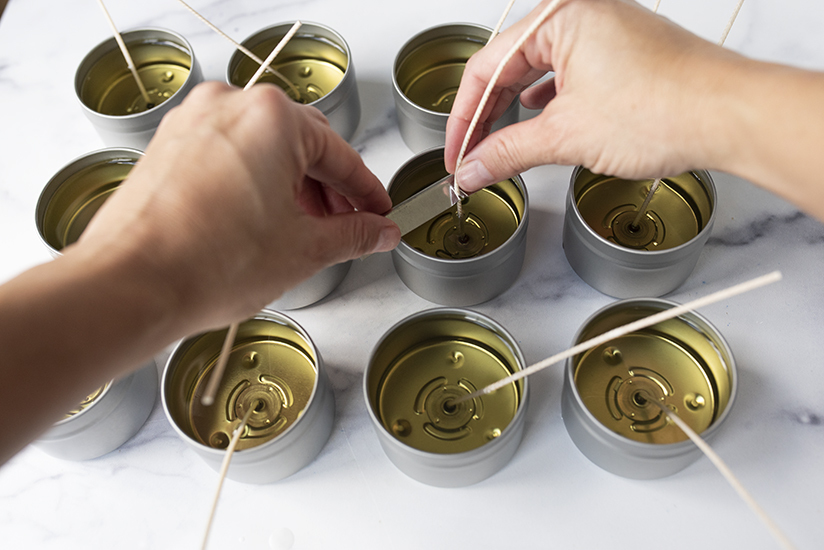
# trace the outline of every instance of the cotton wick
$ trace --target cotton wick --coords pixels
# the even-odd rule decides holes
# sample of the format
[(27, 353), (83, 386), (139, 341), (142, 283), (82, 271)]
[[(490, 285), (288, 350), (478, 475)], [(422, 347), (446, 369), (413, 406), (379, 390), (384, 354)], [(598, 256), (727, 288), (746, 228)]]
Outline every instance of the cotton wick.
[(154, 106), (142, 81), (137, 71), (126, 45), (117, 29), (115, 24), (102, 0), (97, 0), (113, 32), (114, 37), (124, 57), (128, 67), (137, 85), (143, 100), (146, 102), (148, 110)]
[(239, 327), (239, 323), (232, 323), (229, 327), (220, 352), (217, 363), (209, 379), (207, 386), (201, 399), (202, 406), (210, 406), (214, 403), (217, 390), (224, 373)]
[(263, 73), (298, 30), (302, 24), (300, 21), (296, 21), (287, 33), (280, 41), (261, 65), (256, 72), (248, 82), (244, 88), (245, 91), (252, 87), (262, 75)]
[(738, 295), (781, 280), (782, 276), (780, 270), (770, 273), (727, 288), (689, 302), (642, 318), (614, 329), (576, 345), (569, 349), (541, 361), (472, 393), (453, 400), (453, 405), (489, 394), (516, 381), (526, 377), (568, 358), (628, 334), (679, 316), (694, 310)]

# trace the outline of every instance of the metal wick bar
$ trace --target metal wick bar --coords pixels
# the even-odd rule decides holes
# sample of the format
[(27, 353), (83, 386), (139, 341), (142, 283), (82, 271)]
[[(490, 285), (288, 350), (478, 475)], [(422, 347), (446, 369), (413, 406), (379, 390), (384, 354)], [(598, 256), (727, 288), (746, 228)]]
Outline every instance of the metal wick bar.
[(396, 206), (385, 216), (398, 225), (403, 235), (415, 229), (434, 217), (442, 213), (458, 203), (462, 197), (456, 196), (452, 185), (454, 179), (454, 175), (449, 175), (425, 188)]
[(222, 379), (238, 330), (239, 324), (234, 322), (229, 327), (216, 365), (209, 380), (208, 384), (201, 399), (202, 406), (210, 406), (214, 403), (217, 390), (219, 384)]
[(509, 384), (539, 371), (556, 363), (625, 335), (682, 315), (691, 311), (781, 280), (782, 276), (781, 271), (776, 271), (727, 288), (678, 306), (650, 315), (609, 331), (579, 344), (565, 351), (550, 357), (489, 385), (482, 389), (452, 401), (453, 405), (491, 393)]
[(654, 179), (654, 181), (644, 201), (638, 211), (633, 221), (630, 226), (631, 229), (636, 230), (640, 221), (643, 217), (651, 201), (654, 194), (657, 190), (661, 182), (661, 178)]

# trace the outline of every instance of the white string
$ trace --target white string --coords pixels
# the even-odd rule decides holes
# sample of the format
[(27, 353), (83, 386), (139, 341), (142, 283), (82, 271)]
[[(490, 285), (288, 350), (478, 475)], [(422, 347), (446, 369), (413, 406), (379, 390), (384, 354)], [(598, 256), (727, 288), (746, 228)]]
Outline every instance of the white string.
[(737, 5), (718, 43), (719, 46), (723, 46), (728, 35), (743, 5), (744, 0), (739, 0)]
[(768, 529), (779, 544), (789, 550), (794, 550), (794, 546), (775, 523), (759, 505), (735, 476), (732, 471), (708, 443), (704, 440), (674, 412), (660, 403), (654, 398), (647, 394), (648, 400), (662, 410), (693, 442), (707, 457), (724, 477), (730, 485), (753, 511)]
[(630, 227), (631, 228), (637, 228), (644, 214), (652, 199), (654, 194), (657, 190), (662, 180), (661, 178), (656, 178), (651, 186), (649, 191), (644, 201), (638, 211)]
[(201, 548), (202, 550), (206, 549), (211, 528), (224, 481), (234, 452), (248, 420), (254, 408), (251, 405), (243, 418), (240, 424), (236, 429), (224, 456), (219, 475), (219, 479), (205, 531)]
[[(216, 26), (195, 10), (183, 0), (177, 0), (181, 5), (202, 22), (208, 26), (212, 30), (233, 44), (236, 49), (237, 49), (260, 65), (264, 63), (262, 59), (226, 34)], [(270, 66), (266, 66), (266, 70), (281, 79), (292, 91), (299, 98), (300, 92), (292, 82), (286, 78), (278, 71)]]
[(780, 270), (770, 273), (727, 288), (689, 302), (640, 319), (614, 329), (576, 345), (571, 348), (532, 365), (509, 376), (499, 380), (471, 394), (452, 400), (455, 404), (491, 393), (511, 383), (533, 374), (563, 360), (625, 335), (679, 316), (691, 311), (735, 296), (778, 281), (782, 278)]
[[(457, 175), (472, 135), (494, 87), (503, 70), (507, 64), (529, 38), (548, 17), (555, 12), (562, 0), (554, 0), (539, 15), (515, 43), (499, 63), (488, 84), (472, 119), (463, 141), (456, 163), (454, 184), (453, 189), (456, 196), (462, 196)], [(457, 202), (458, 218), (462, 218), (461, 200)]]
[(117, 29), (115, 24), (102, 0), (97, 0), (113, 32), (116, 41), (124, 57), (128, 67), (139, 89), (140, 93), (147, 105), (148, 110), (151, 100), (144, 85), (137, 72), (135, 65), (123, 40), (121, 35)]
[(272, 51), (250, 80), (249, 80), (244, 88), (245, 91), (251, 88), (257, 81), (261, 77), (263, 73), (272, 62), (277, 55), (286, 45), (302, 25), (301, 21), (296, 21), (290, 29)]
[(487, 42), (487, 46), (500, 32), (500, 30), (516, 0), (510, 0), (499, 20), (492, 32)]
[(222, 379), (239, 327), (239, 323), (232, 323), (229, 327), (221, 349), (217, 364), (212, 372), (208, 383), (201, 400), (202, 405), (206, 406), (210, 406), (214, 403), (217, 390), (219, 384)]

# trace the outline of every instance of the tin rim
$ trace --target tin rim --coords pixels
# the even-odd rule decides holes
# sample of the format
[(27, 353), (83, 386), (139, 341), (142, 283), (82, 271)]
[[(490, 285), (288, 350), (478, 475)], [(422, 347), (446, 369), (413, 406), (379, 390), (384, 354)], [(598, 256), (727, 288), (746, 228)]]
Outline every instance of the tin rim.
[[(417, 250), (402, 239), (396, 249), (398, 253), (413, 257), (429, 265), (416, 265), (416, 269), (429, 269), (440, 272), (441, 266), (462, 267), (468, 267), (480, 261), (488, 262), (494, 266), (506, 261), (512, 253), (511, 244), (514, 240), (521, 238), (526, 231), (529, 208), (529, 199), (526, 186), (520, 174), (508, 179), (514, 181), (524, 200), (524, 212), (515, 231), (497, 248), (485, 254), (469, 258), (447, 259), (427, 255)], [(421, 162), (425, 157), (432, 156), (442, 159), (445, 147), (439, 146), (422, 151), (406, 161), (393, 175), (387, 188), (387, 192), (391, 194), (392, 189), (399, 175), (417, 162)]]
[(479, 447), (458, 453), (432, 453), (415, 448), (401, 441), (388, 431), (375, 413), (373, 400), (369, 390), (369, 379), (376, 353), (385, 341), (396, 332), (412, 322), (434, 316), (461, 315), (465, 321), (477, 324), (489, 330), (501, 339), (510, 349), (518, 362), (518, 372), (527, 367), (525, 359), (516, 339), (500, 324), (484, 314), (466, 308), (442, 307), (422, 311), (408, 316), (397, 322), (383, 334), (372, 350), (364, 374), (362, 387), (368, 413), (375, 428), (388, 438), (413, 456), (422, 458), (450, 460), (454, 457), (465, 457), (503, 445), (526, 413), (526, 408), (529, 392), (528, 376), (521, 379), (522, 384), (521, 399), (517, 411), (510, 422), (501, 432), (500, 436)]
[[(690, 240), (677, 246), (663, 250), (650, 251), (633, 249), (615, 244), (605, 239), (595, 232), (584, 219), (574, 198), (574, 186), (578, 176), (585, 168), (579, 165), (573, 170), (567, 195), (567, 200), (572, 209), (576, 219), (584, 229), (588, 237), (615, 254), (626, 254), (646, 258), (658, 258), (669, 255), (677, 255), (690, 247), (695, 246), (697, 242), (706, 241), (713, 227), (718, 212), (717, 195), (717, 190), (709, 170), (690, 170), (686, 172), (690, 174), (703, 184), (709, 194), (712, 201), (712, 210), (709, 218), (703, 228)], [(701, 172), (706, 174), (706, 178), (700, 177)]]
[(51, 245), (46, 239), (44, 234), (45, 214), (48, 207), (56, 192), (64, 185), (66, 180), (77, 172), (100, 162), (122, 158), (128, 158), (137, 162), (146, 154), (134, 148), (122, 147), (109, 147), (102, 149), (96, 150), (77, 157), (66, 164), (51, 177), (40, 193), (35, 209), (35, 223), (40, 240), (52, 255), (62, 256), (62, 252)]
[[(627, 438), (611, 430), (595, 417), (581, 399), (580, 394), (574, 379), (575, 369), (574, 360), (576, 355), (566, 360), (564, 377), (572, 392), (572, 396), (579, 413), (585, 416), (589, 423), (600, 427), (599, 436), (604, 437), (612, 447), (618, 445), (644, 451), (655, 450), (663, 454), (679, 454), (696, 446), (690, 439), (674, 443), (649, 443), (637, 441)], [(727, 370), (730, 378), (730, 392), (729, 399), (724, 409), (715, 421), (699, 434), (703, 439), (711, 438), (727, 418), (735, 402), (738, 389), (738, 375), (733, 354), (725, 338), (707, 319), (695, 311), (691, 311), (675, 318), (694, 326), (696, 322), (716, 339), (715, 345), (729, 358)], [(678, 306), (678, 303), (663, 298), (630, 298), (617, 301), (597, 310), (582, 323), (573, 338), (573, 345), (578, 342), (585, 329), (596, 319), (611, 311), (631, 305), (647, 305), (662, 311)]]
[(142, 27), (120, 33), (124, 41), (128, 46), (129, 42), (128, 37), (137, 35), (139, 40), (144, 37), (158, 37), (165, 38), (186, 50), (190, 57), (191, 65), (188, 75), (177, 91), (159, 105), (152, 109), (138, 113), (123, 115), (106, 115), (91, 108), (84, 103), (80, 96), (80, 87), (83, 79), (94, 64), (91, 60), (93, 56), (96, 60), (104, 54), (119, 48), (114, 37), (108, 38), (99, 43), (86, 54), (75, 72), (75, 96), (85, 111), (103, 119), (112, 121), (133, 120), (156, 112), (165, 104), (174, 98), (189, 85), (195, 72), (195, 56), (193, 48), (186, 38), (174, 31), (159, 27)]
[[(295, 36), (308, 36), (324, 38), (333, 42), (344, 51), (347, 59), (347, 65), (342, 78), (332, 89), (323, 96), (306, 105), (315, 107), (326, 98), (341, 87), (352, 72), (352, 56), (350, 48), (343, 36), (335, 30), (323, 24), (310, 21), (301, 21), (302, 25)], [(261, 42), (269, 38), (269, 34), (275, 30), (283, 30), (284, 34), (294, 25), (296, 21), (281, 22), (262, 28), (248, 36), (240, 44), (251, 50)], [(231, 79), (231, 71), (238, 62), (237, 60), (247, 58), (241, 51), (235, 50), (230, 58), (226, 68), (225, 79), (230, 85), (234, 85)], [(322, 33), (327, 33), (333, 36), (334, 40), (327, 36)], [(265, 34), (267, 35), (258, 40), (258, 36)], [(314, 32), (316, 29), (321, 31), (320, 35)]]
[[(320, 354), (316, 346), (307, 333), (297, 322), (285, 315), (274, 310), (264, 309), (246, 320), (261, 320), (279, 323), (293, 330), (302, 337), (315, 355), (316, 373), (312, 391), (301, 416), (282, 432), (268, 441), (247, 449), (236, 451), (248, 456), (252, 453), (262, 452), (273, 445), (277, 445), (292, 432), (296, 430), (306, 416), (305, 412), (314, 404), (319, 390), (322, 362)], [(182, 339), (176, 344), (165, 365), (160, 383), (161, 400), (164, 413), (175, 431), (186, 443), (194, 446), (201, 453), (207, 453), (216, 457), (221, 457), (226, 454), (226, 449), (218, 449), (202, 444), (183, 431), (172, 416), (167, 399), (167, 388), (171, 374), (177, 366), (173, 362), (179, 353), (187, 351), (188, 344), (214, 331), (208, 331)]]
[(53, 427), (63, 426), (71, 422), (80, 418), (99, 404), (107, 397), (116, 383), (126, 379), (133, 375), (133, 371), (122, 378), (123, 379), (117, 380), (113, 379), (107, 382), (103, 391), (87, 406), (77, 413), (62, 419), (52, 424)]

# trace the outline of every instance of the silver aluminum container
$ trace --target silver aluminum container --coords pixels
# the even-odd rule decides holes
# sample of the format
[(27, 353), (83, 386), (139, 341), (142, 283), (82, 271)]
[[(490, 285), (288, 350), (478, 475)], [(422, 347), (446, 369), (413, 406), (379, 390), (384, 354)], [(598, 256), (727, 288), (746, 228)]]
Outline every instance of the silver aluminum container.
[[(513, 225), (511, 234), (502, 224), (492, 223), (492, 219), (485, 220), (489, 235), (498, 235), (502, 242), (497, 248), (480, 255), (466, 258), (438, 257), (423, 252), (414, 242), (419, 236), (412, 232), (405, 235), (399, 246), (391, 252), (396, 271), (406, 286), (425, 299), (442, 305), (463, 306), (478, 304), (490, 300), (507, 290), (517, 278), (524, 261), (529, 213), (527, 192), (521, 177), (517, 176), (510, 180), (487, 188), (472, 195), (464, 203), (467, 212), (473, 213), (473, 201), (488, 200), (495, 197), (505, 204), (504, 210), (517, 216), (517, 226)], [(447, 175), (441, 147), (421, 153), (404, 164), (392, 178), (387, 190), (394, 204), (398, 204), (410, 196)], [(441, 218), (436, 217), (416, 231), (425, 231)]]
[(121, 146), (144, 150), (153, 136), (163, 116), (182, 102), (185, 96), (199, 83), (203, 81), (202, 73), (192, 47), (184, 37), (172, 31), (158, 28), (148, 28), (123, 32), (122, 36), (139, 72), (160, 61), (172, 61), (156, 54), (142, 54), (140, 48), (161, 45), (180, 58), (173, 63), (184, 67), (188, 66), (189, 71), (182, 85), (173, 92), (174, 87), (164, 90), (159, 85), (155, 88), (151, 82), (144, 82), (148, 91), (154, 89), (168, 98), (151, 109), (131, 114), (110, 115), (101, 113), (98, 106), (107, 92), (90, 93), (85, 90), (98, 86), (108, 90), (114, 89), (113, 82), (132, 78), (117, 44), (113, 37), (102, 42), (87, 54), (77, 69), (75, 76), (75, 92), (84, 113), (107, 146)]
[[(500, 325), (484, 315), (466, 309), (442, 308), (417, 313), (397, 323), (379, 341), (372, 352), (364, 377), (364, 397), (381, 446), (391, 461), (406, 475), (425, 484), (442, 487), (460, 487), (480, 482), (503, 468), (514, 455), (523, 435), (528, 397), (528, 381), (523, 379), (492, 394), (461, 403), (453, 413), (440, 414), (438, 406), (444, 404), (444, 397), (466, 395), (525, 367), (525, 361), (515, 339)], [(395, 416), (396, 411), (408, 412), (412, 424)], [(496, 419), (503, 420), (496, 430)]]
[[(236, 416), (247, 400), (256, 407), (231, 462), (227, 478), (246, 483), (269, 483), (285, 478), (307, 465), (318, 455), (331, 433), (334, 416), (334, 396), (320, 354), (305, 331), (291, 319), (274, 311), (264, 310), (241, 324), (214, 406), (206, 408), (200, 406), (200, 399), (220, 351), (227, 330), (204, 333), (180, 342), (171, 355), (164, 370), (161, 383), (161, 395), (164, 411), (178, 435), (216, 471), (220, 469), (232, 431), (226, 428), (240, 422)], [(208, 414), (221, 420), (212, 424)], [(280, 427), (281, 417), (290, 419)], [(281, 369), (273, 372), (271, 366), (277, 366)], [(207, 426), (207, 434), (198, 426)]]
[(349, 271), (352, 261), (347, 261), (330, 266), (320, 271), (294, 288), (284, 293), (281, 297), (269, 304), (268, 308), (278, 310), (289, 310), (302, 308), (313, 304), (323, 299), (339, 286)]
[[(304, 22), (296, 34), (284, 48), (272, 64), (276, 68), (297, 87), (301, 95), (300, 102), (316, 107), (328, 120), (332, 129), (347, 141), (351, 139), (357, 129), (361, 114), (361, 109), (353, 61), (348, 44), (341, 35), (329, 27), (316, 23)], [(246, 38), (241, 44), (265, 60), (273, 48), (295, 23), (289, 22), (274, 25), (263, 29)], [(243, 88), (260, 65), (239, 51), (235, 51), (229, 61), (226, 72), (226, 82)], [(334, 84), (323, 80), (324, 67), (344, 71), (341, 80)], [(279, 79), (264, 74), (260, 81), (270, 80), (283, 88), (292, 99), (296, 99), (288, 87)]]
[[(732, 410), (737, 391), (737, 371), (731, 350), (724, 339), (708, 321), (696, 313), (689, 313), (612, 342), (566, 360), (562, 401), (562, 416), (569, 435), (580, 451), (598, 466), (619, 476), (638, 479), (654, 479), (674, 474), (701, 457), (702, 453), (657, 407), (645, 401), (645, 397), (653, 394), (689, 424), (707, 441), (714, 438)], [(585, 322), (574, 338), (574, 343), (578, 343), (626, 323), (675, 306), (673, 302), (652, 298), (640, 298), (616, 302), (598, 311)], [(640, 401), (636, 401), (639, 390), (645, 391)]]
[(88, 406), (56, 423), (46, 433), (33, 443), (38, 448), (52, 456), (68, 460), (87, 460), (102, 456), (118, 448), (131, 438), (145, 422), (153, 408), (158, 386), (157, 366), (154, 360), (150, 360), (136, 371), (120, 379), (111, 381), (105, 388)]
[(46, 185), (41, 193), (36, 207), (35, 220), (39, 236), (53, 257), (59, 256), (62, 249), (76, 241), (100, 206), (113, 193), (135, 164), (144, 154), (139, 150), (126, 148), (108, 148), (85, 154), (69, 163), (55, 174)]
[[(434, 147), (444, 146), (447, 120), (466, 61), (488, 41), (492, 30), (486, 27), (469, 23), (459, 23), (434, 26), (415, 35), (402, 46), (394, 61), (392, 78), (393, 92), (401, 136), (408, 147), (415, 153)], [(493, 127), (492, 131), (517, 122), (519, 114), (519, 102), (514, 100)]]
[[(601, 235), (585, 219), (579, 206), (582, 194), (598, 192), (587, 190), (594, 180), (607, 177), (596, 175), (580, 166), (572, 173), (571, 184), (567, 195), (563, 236), (563, 247), (569, 264), (586, 283), (602, 293), (619, 298), (666, 295), (679, 287), (691, 273), (712, 230), (716, 214), (716, 190), (710, 173), (698, 170), (663, 180), (668, 189), (660, 188), (656, 195), (673, 190), (677, 196), (685, 225), (693, 226), (690, 239), (675, 247), (662, 249), (629, 248)], [(646, 193), (638, 192), (629, 201), (619, 200), (621, 204), (611, 205), (605, 199), (600, 201), (610, 217), (620, 208), (636, 210), (644, 200)], [(678, 223), (668, 223), (656, 214), (656, 198), (653, 198), (648, 211), (650, 224), (656, 224), (671, 237), (681, 230)]]

